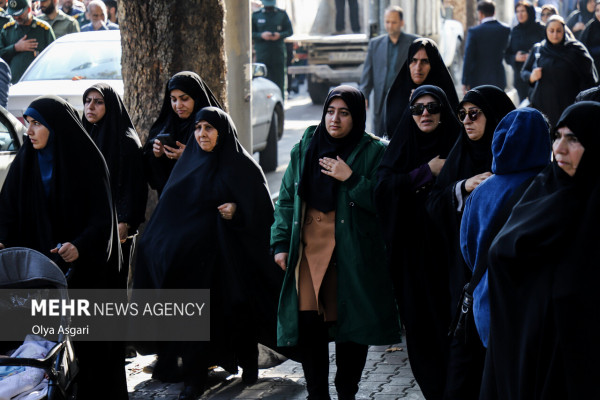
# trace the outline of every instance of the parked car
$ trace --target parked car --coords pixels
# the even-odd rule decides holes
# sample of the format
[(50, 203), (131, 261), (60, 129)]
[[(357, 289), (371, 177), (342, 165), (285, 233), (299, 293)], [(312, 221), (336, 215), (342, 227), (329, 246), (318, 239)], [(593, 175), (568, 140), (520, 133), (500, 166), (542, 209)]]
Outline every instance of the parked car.
[[(33, 99), (41, 95), (54, 94), (63, 98), (73, 105), (79, 112), (83, 111), (82, 95), (87, 88), (99, 82), (109, 83), (119, 94), (123, 95), (124, 89), (121, 72), (121, 39), (119, 31), (97, 31), (71, 34), (61, 37), (45, 49), (31, 64), (17, 84), (10, 87), (9, 92), (8, 110), (17, 117), (22, 119), (23, 112)], [(259, 152), (261, 165), (265, 171), (275, 170), (277, 166), (277, 141), (282, 137), (284, 113), (282, 92), (274, 83), (264, 77), (266, 73), (266, 66), (254, 64), (252, 85), (252, 108), (253, 152)]]
[(7, 110), (0, 106), (0, 187), (1, 187), (6, 177), (10, 165), (21, 146), (26, 129), (23, 125), (17, 118), (10, 114)]

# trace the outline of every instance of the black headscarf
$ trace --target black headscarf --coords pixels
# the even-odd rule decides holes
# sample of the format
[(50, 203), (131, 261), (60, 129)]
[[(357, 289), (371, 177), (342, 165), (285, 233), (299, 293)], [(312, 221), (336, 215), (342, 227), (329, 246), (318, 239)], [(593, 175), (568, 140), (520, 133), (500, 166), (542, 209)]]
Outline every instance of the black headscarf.
[(417, 38), (409, 47), (407, 60), (401, 69), (387, 94), (385, 101), (385, 106), (384, 113), (386, 134), (391, 138), (396, 131), (396, 128), (404, 112), (410, 101), (412, 90), (418, 87), (412, 80), (410, 73), (410, 64), (413, 56), (423, 47), (427, 54), (431, 67), (430, 71), (422, 85), (432, 85), (437, 86), (442, 89), (449, 101), (451, 109), (455, 110), (458, 104), (458, 98), (453, 80), (444, 62), (437, 46), (433, 40), (426, 38)]
[(84, 92), (83, 97), (84, 104), (89, 92), (94, 90), (100, 93), (105, 103), (105, 114), (101, 120), (94, 124), (90, 123), (83, 114), (82, 121), (83, 125), (104, 156), (110, 174), (111, 188), (118, 215), (118, 222), (127, 222), (134, 230), (144, 220), (147, 192), (147, 186), (144, 174), (142, 161), (141, 144), (138, 136), (120, 95), (109, 85), (104, 83), (100, 83), (92, 86)]
[[(319, 158), (328, 157), (334, 159), (338, 156), (345, 161), (362, 137), (365, 129), (366, 113), (364, 95), (356, 88), (349, 86), (340, 86), (331, 90), (324, 104), (321, 121), (316, 129), (306, 153), (305, 160), (305, 166), (303, 170), (299, 188), (299, 193), (302, 199), (311, 207), (324, 212), (335, 210), (339, 181), (322, 173), (322, 168), (319, 163)], [(326, 128), (325, 117), (330, 103), (337, 98), (341, 98), (346, 104), (352, 117), (352, 131), (344, 137), (338, 139), (331, 137)]]
[[(172, 160), (162, 156), (158, 158), (154, 157), (152, 149), (155, 137), (160, 133), (170, 133), (173, 139), (185, 144), (194, 131), (194, 118), (196, 113), (204, 107), (214, 106), (222, 109), (222, 107), (205, 82), (196, 73), (188, 71), (176, 73), (166, 84), (162, 106), (159, 116), (152, 126), (145, 144), (143, 150), (147, 168), (147, 177), (151, 187), (161, 192), (177, 160)], [(186, 120), (179, 118), (172, 108), (170, 98), (171, 91), (176, 89), (180, 90), (194, 99), (194, 111)]]
[(49, 184), (49, 193), (45, 194), (38, 158), (39, 151), (34, 149), (28, 137), (24, 138), (24, 143), (12, 164), (0, 195), (0, 241), (7, 246), (21, 246), (36, 249), (55, 261), (65, 272), (70, 267), (57, 255), (49, 252), (59, 243), (71, 242), (78, 250), (81, 257), (71, 265), (74, 270), (69, 283), (70, 287), (106, 287), (109, 283), (106, 279), (118, 270), (119, 246), (108, 172), (103, 157), (83, 127), (77, 112), (69, 103), (56, 96), (42, 96), (31, 103), (25, 114), (43, 123), (50, 131), (54, 132), (52, 146), (52, 172)]
[(395, 132), (382, 160), (380, 168), (390, 168), (400, 173), (407, 173), (439, 155), (443, 160), (447, 157), (459, 134), (461, 125), (456, 116), (454, 110), (445, 93), (440, 87), (428, 85), (422, 85), (415, 90), (408, 105), (412, 105), (421, 97), (425, 95), (431, 95), (441, 104), (441, 113), (440, 124), (433, 132), (425, 134), (420, 131), (407, 106), (403, 112), (401, 121), (396, 127)]
[(566, 25), (563, 18), (557, 15), (553, 15), (547, 21), (546, 26), (555, 21), (560, 22), (563, 26), (565, 32), (562, 42), (557, 44), (552, 44), (547, 36), (547, 29), (545, 38), (540, 49), (540, 53), (542, 57), (550, 57), (561, 58), (572, 66), (573, 70), (577, 72), (581, 81), (587, 82), (591, 71), (594, 78), (594, 82), (597, 82), (598, 78), (597, 72), (592, 58), (584, 45), (574, 37), (572, 33)]
[[(597, 203), (590, 203), (590, 192), (597, 190), (600, 179), (596, 164), (600, 150), (600, 137), (597, 133), (595, 117), (600, 111), (600, 103), (581, 102), (568, 107), (562, 115), (556, 127), (568, 126), (585, 149), (575, 174), (572, 178), (554, 162), (538, 175), (514, 208), (508, 220), (494, 240), (489, 251), (489, 277), (491, 308), (490, 340), (482, 390), (482, 398), (533, 398), (542, 393), (564, 396), (566, 375), (572, 375), (567, 371), (576, 365), (562, 365), (565, 356), (572, 357), (557, 344), (557, 329), (569, 331), (570, 327), (555, 326), (556, 317), (551, 304), (554, 291), (563, 291), (570, 283), (569, 274), (557, 280), (555, 274), (557, 266), (574, 245), (581, 252), (576, 233), (593, 219), (588, 217), (597, 214)], [(571, 275), (582, 266), (572, 258), (567, 261)], [(597, 398), (598, 391), (594, 388), (596, 395), (572, 398)], [(598, 233), (592, 233), (592, 243), (598, 240)], [(591, 316), (584, 314), (577, 314), (583, 319)], [(586, 260), (596, 267), (597, 261)], [(567, 311), (578, 313), (577, 307)], [(587, 342), (586, 350), (594, 346)]]
[(450, 154), (435, 184), (451, 183), (446, 181), (447, 174), (456, 175), (449, 179), (454, 181), (467, 178), (491, 170), (492, 157), (491, 144), (496, 127), (505, 115), (516, 108), (505, 92), (496, 86), (488, 85), (483, 85), (470, 90), (465, 95), (459, 105), (459, 109), (466, 103), (471, 103), (479, 107), (486, 118), (486, 124), (483, 136), (477, 141), (470, 140), (463, 127), (459, 139)]

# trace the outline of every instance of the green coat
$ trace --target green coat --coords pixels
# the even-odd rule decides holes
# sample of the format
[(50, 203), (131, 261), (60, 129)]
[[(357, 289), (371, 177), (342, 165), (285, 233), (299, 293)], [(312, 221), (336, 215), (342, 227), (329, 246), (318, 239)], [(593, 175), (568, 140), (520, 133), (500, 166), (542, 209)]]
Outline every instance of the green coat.
[[(19, 25), (14, 20), (4, 25), (3, 29), (0, 33), (0, 55), (11, 67), (12, 78), (11, 82), (16, 83), (21, 77), (34, 58), (42, 52), (49, 44), (55, 40), (55, 36), (51, 27), (45, 22), (33, 16), (33, 21), (29, 26)], [(14, 44), (27, 34), (27, 39), (37, 39), (38, 46), (35, 52), (28, 51), (24, 52), (19, 52), (15, 51)]]
[[(373, 196), (377, 169), (386, 148), (375, 136), (365, 133), (363, 137), (346, 161), (353, 171), (351, 178), (340, 184), (336, 208), (335, 238), (336, 242), (335, 254), (338, 271), (337, 299), (338, 315), (335, 336), (337, 342), (349, 341), (370, 345), (382, 345), (396, 343), (401, 340), (398, 313), (393, 294), (393, 288), (385, 260), (385, 246), (376, 214)], [(301, 254), (301, 226), (304, 204), (297, 192), (306, 152), (316, 127), (312, 126), (306, 130), (300, 143), (291, 150), (291, 160), (283, 178), (275, 213), (275, 221), (271, 229), (271, 243), (276, 253), (289, 252), (288, 264), (279, 302), (277, 335), (279, 346), (292, 346), (298, 344), (298, 298), (296, 286), (296, 272)]]

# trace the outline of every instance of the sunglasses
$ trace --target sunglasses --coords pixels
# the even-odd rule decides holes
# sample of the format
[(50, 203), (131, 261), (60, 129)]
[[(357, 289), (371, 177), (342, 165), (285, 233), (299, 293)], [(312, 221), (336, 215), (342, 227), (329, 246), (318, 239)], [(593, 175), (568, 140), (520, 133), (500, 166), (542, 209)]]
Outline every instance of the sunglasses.
[(546, 17), (551, 16), (556, 14), (553, 13), (541, 13), (542, 18), (543, 17)]
[(463, 109), (461, 109), (458, 113), (458, 117), (460, 121), (463, 121), (468, 114), (469, 119), (473, 122), (477, 120), (478, 116), (482, 111), (479, 109), (471, 109), (467, 111)]
[(417, 104), (410, 106), (410, 111), (413, 116), (417, 116), (422, 115), (423, 112), (426, 108), (430, 115), (431, 114), (437, 114), (441, 112), (441, 106), (439, 103), (431, 102), (433, 103), (421, 104)]

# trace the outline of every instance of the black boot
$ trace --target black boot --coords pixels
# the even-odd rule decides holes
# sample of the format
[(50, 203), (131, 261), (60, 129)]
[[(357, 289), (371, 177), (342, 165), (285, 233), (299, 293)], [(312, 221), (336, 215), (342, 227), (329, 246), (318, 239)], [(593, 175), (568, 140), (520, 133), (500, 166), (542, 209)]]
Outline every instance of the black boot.
[(336, 360), (337, 370), (335, 380), (335, 384), (339, 400), (355, 400), (355, 394), (358, 392), (359, 384), (366, 361), (368, 350), (368, 346), (350, 342), (336, 343)]
[(316, 311), (299, 311), (299, 344), (302, 360), (302, 365), (306, 382), (309, 400), (330, 400), (328, 379), (329, 371), (329, 360), (328, 337), (327, 327), (322, 318)]

